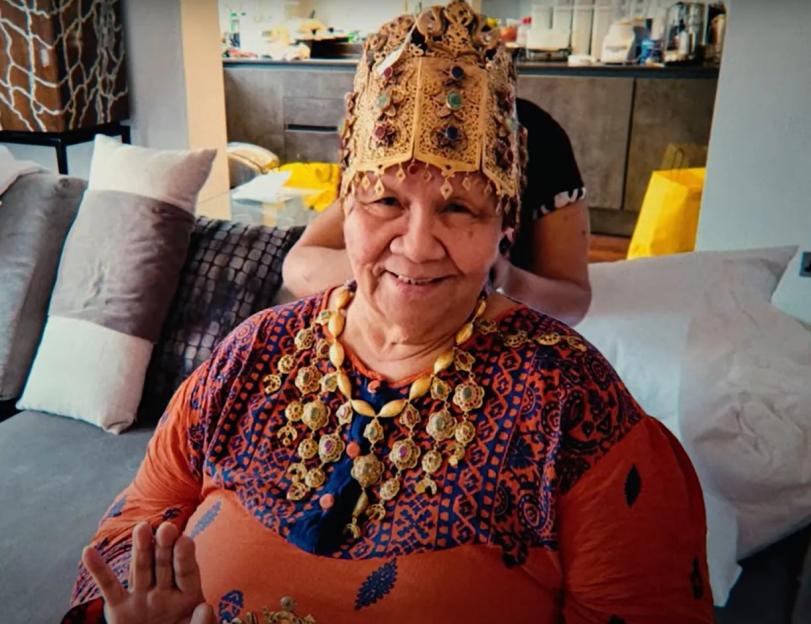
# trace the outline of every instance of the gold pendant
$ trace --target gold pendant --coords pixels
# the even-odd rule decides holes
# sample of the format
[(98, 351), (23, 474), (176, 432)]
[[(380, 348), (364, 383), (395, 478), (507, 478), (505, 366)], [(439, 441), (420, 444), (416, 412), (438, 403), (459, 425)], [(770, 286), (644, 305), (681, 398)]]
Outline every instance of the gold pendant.
[(382, 500), (387, 501), (391, 500), (396, 497), (400, 490), (401, 484), (398, 478), (394, 477), (387, 480), (381, 485), (380, 492), (380, 496)]
[(422, 494), (435, 495), (438, 489), (436, 482), (432, 479), (427, 476), (420, 481), (415, 485), (415, 490), (418, 494)]
[(292, 427), (289, 423), (280, 429), (277, 433), (277, 438), (279, 438), (284, 446), (291, 446), (293, 442), (297, 439), (298, 435), (294, 427)]
[(263, 383), (263, 389), (265, 394), (268, 395), (272, 394), (279, 390), (282, 382), (280, 376), (275, 374), (269, 374), (264, 377), (262, 381)]
[(321, 400), (316, 399), (303, 405), (302, 422), (310, 428), (314, 432), (322, 428), (327, 424), (329, 417), (329, 409)]
[(467, 412), (481, 408), (483, 402), (484, 392), (483, 388), (471, 380), (456, 386), (454, 393), (453, 402), (462, 412)]
[(450, 438), (453, 434), (456, 422), (454, 418), (447, 409), (444, 407), (430, 415), (426, 429), (428, 434), (436, 441), (440, 442)]
[(316, 392), (320, 387), (320, 378), (321, 376), (317, 368), (313, 366), (308, 366), (300, 369), (297, 373), (295, 381), (295, 385), (301, 394), (304, 395), (310, 394)]

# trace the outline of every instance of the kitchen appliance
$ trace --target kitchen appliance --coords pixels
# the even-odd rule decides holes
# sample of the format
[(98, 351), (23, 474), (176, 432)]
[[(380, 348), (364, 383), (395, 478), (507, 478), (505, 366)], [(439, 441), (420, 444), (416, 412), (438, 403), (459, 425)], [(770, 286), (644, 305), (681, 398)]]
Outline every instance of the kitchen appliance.
[(605, 64), (623, 64), (636, 62), (642, 41), (648, 37), (648, 30), (638, 21), (627, 19), (621, 19), (612, 23), (603, 41), (600, 59)]

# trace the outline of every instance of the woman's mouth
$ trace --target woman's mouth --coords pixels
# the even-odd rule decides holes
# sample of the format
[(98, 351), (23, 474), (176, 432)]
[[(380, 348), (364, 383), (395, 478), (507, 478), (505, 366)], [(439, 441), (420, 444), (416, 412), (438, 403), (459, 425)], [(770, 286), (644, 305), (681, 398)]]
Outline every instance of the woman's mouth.
[(394, 278), (398, 282), (404, 285), (413, 286), (427, 286), (436, 284), (443, 280), (443, 277), (418, 277), (398, 274), (391, 271), (387, 271), (388, 274)]

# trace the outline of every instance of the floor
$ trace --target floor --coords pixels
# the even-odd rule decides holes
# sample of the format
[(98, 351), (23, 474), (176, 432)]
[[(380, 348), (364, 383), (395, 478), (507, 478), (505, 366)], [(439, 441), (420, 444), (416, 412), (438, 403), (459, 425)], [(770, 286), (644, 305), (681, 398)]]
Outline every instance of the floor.
[(630, 242), (630, 238), (592, 234), (590, 243), (589, 258), (589, 263), (617, 261), (626, 258), (628, 247)]

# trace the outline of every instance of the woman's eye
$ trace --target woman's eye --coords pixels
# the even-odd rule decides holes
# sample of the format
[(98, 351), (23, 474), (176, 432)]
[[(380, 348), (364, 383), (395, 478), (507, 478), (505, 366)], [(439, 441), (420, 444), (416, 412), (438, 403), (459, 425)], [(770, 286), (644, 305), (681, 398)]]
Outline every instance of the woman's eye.
[(398, 206), (398, 200), (394, 197), (384, 197), (379, 199), (378, 199), (371, 203), (386, 205), (385, 206)]
[(450, 213), (463, 214), (472, 214), (472, 212), (467, 206), (457, 203), (450, 203), (445, 206), (445, 211)]

